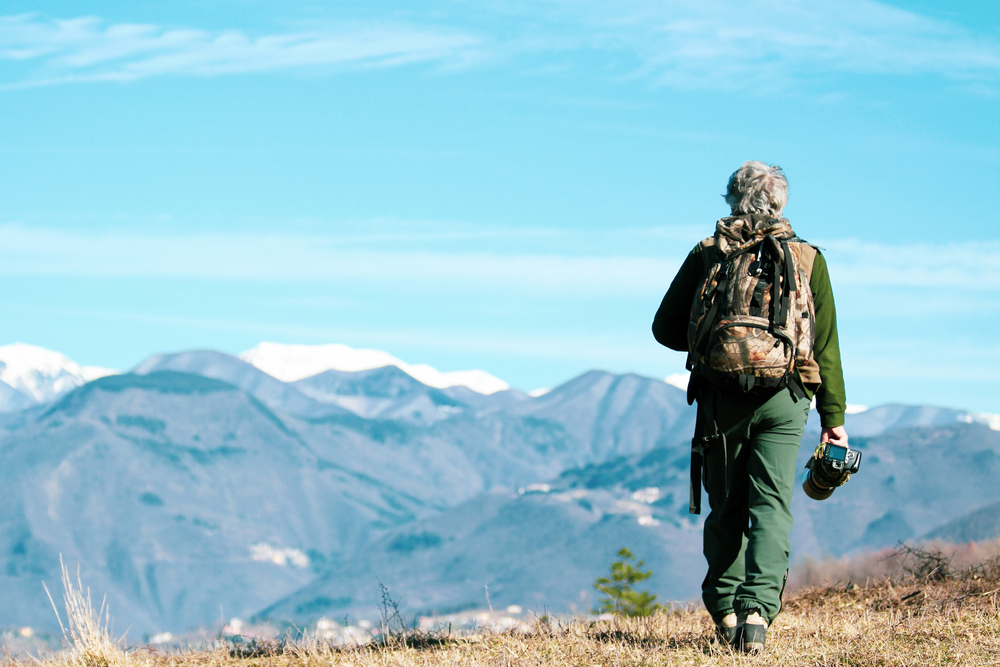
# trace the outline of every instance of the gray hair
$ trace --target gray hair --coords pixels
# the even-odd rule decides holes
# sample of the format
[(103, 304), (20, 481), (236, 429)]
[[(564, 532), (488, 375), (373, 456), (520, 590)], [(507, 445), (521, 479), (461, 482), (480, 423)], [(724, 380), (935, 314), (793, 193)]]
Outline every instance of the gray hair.
[(757, 161), (747, 161), (730, 176), (724, 198), (731, 208), (733, 215), (754, 213), (778, 217), (787, 203), (788, 195), (788, 182), (781, 168), (776, 165), (770, 165)]

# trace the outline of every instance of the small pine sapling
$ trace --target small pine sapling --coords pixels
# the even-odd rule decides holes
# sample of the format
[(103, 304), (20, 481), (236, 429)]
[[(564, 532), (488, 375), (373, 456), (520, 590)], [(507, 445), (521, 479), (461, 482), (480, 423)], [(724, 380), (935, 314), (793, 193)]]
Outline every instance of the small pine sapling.
[(645, 561), (631, 562), (635, 558), (629, 549), (623, 548), (616, 553), (621, 560), (615, 562), (610, 566), (611, 576), (598, 578), (592, 586), (605, 596), (599, 601), (598, 613), (612, 613), (624, 616), (649, 616), (662, 607), (655, 603), (656, 596), (645, 591), (636, 591), (634, 585), (652, 576), (652, 570), (641, 571)]

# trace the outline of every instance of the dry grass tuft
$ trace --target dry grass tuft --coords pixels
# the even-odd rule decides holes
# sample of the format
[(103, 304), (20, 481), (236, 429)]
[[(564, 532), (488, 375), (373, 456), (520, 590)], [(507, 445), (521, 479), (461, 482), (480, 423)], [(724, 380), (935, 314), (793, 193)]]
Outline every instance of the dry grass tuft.
[(65, 565), (60, 557), (61, 577), (64, 590), (64, 605), (67, 621), (65, 626), (50, 593), (46, 590), (57, 616), (64, 638), (68, 645), (68, 656), (59, 662), (77, 667), (136, 667), (138, 661), (123, 648), (123, 642), (112, 639), (109, 630), (110, 614), (103, 600), (99, 610), (95, 612), (91, 601), (89, 589), (85, 591), (78, 572), (74, 581)]

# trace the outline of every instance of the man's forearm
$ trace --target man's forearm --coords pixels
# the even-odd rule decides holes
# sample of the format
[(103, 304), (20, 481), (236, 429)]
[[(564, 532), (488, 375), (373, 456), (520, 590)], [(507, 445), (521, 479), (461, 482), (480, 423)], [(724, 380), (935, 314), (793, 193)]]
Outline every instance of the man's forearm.
[(821, 425), (826, 428), (842, 426), (845, 420), (846, 394), (842, 368), (837, 327), (835, 302), (825, 259), (822, 254), (817, 253), (810, 284), (813, 293), (816, 319), (815, 326), (814, 358), (819, 366), (822, 383), (816, 393), (817, 410), (821, 418)]

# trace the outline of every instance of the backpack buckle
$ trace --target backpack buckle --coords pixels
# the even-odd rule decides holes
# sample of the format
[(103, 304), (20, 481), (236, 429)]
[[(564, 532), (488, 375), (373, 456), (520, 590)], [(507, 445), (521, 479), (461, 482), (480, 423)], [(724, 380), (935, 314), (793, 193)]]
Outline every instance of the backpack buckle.
[(761, 263), (764, 246), (763, 241), (759, 247), (756, 259), (749, 267), (752, 273), (755, 277), (759, 277), (762, 273), (763, 269)]

